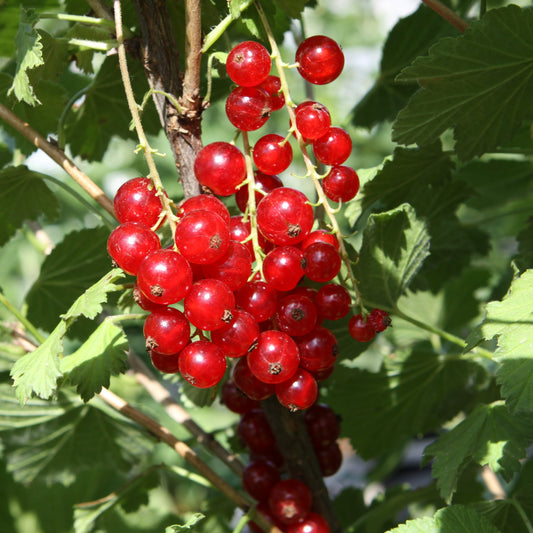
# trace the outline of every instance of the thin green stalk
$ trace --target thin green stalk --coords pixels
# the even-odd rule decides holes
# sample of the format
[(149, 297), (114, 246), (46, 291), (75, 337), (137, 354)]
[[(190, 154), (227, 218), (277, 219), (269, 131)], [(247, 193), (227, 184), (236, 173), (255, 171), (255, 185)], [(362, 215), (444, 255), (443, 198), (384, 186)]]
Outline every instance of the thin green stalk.
[(71, 45), (86, 49), (90, 49), (105, 52), (111, 50), (116, 47), (116, 41), (112, 40), (100, 41), (73, 38), (67, 42)]
[(521, 504), (514, 498), (511, 498), (507, 501), (510, 501), (513, 505), (519, 514), (526, 527), (528, 533), (533, 533), (533, 526), (530, 521), (528, 517)]
[(480, 13), (479, 18), (482, 18), (485, 14), (487, 10), (487, 0), (480, 0)]
[(0, 290), (0, 303), (15, 317), (34, 338), (38, 343), (43, 343), (45, 339), (39, 332), (31, 322), (6, 298), (4, 294)]
[(89, 16), (77, 15), (65, 13), (44, 13), (40, 15), (40, 19), (54, 19), (73, 22), (80, 23), (93, 26), (98, 26), (114, 30), (114, 25), (113, 21), (101, 18), (93, 17)]
[(252, 519), (251, 515), (253, 511), (251, 509), (250, 511), (242, 516), (234, 529), (232, 533), (242, 533), (245, 527)]

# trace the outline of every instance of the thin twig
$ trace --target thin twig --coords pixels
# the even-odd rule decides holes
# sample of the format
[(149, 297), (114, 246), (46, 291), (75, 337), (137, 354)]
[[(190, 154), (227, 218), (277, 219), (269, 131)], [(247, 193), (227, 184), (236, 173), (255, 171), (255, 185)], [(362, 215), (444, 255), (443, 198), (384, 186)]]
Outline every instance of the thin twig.
[(97, 185), (68, 158), (62, 150), (49, 142), (40, 134), (6, 107), (0, 103), (0, 118), (12, 127), (38, 148), (42, 150), (66, 171), (88, 194), (108, 212), (114, 216), (114, 212), (113, 201), (105, 195), (104, 191)]
[(197, 113), (199, 109), (198, 102), (200, 95), (200, 69), (202, 50), (201, 8), (201, 4), (200, 0), (186, 0), (185, 5), (186, 42), (185, 45), (185, 68), (182, 91), (182, 104), (188, 112)]
[(422, 0), (422, 2), (444, 19), (460, 31), (464, 33), (469, 26), (470, 25), (447, 6), (438, 0)]

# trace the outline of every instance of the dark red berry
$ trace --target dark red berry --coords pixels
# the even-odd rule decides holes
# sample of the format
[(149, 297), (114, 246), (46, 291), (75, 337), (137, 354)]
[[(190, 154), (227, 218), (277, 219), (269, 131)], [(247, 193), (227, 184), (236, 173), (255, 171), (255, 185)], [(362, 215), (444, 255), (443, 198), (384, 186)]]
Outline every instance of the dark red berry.
[(252, 257), (248, 248), (242, 243), (231, 240), (224, 256), (218, 260), (209, 264), (204, 265), (202, 270), (204, 277), (217, 279), (224, 282), (232, 291), (236, 291), (245, 285), (252, 272)]
[(299, 336), (307, 334), (314, 329), (317, 319), (317, 311), (315, 306), (311, 299), (306, 296), (298, 294), (291, 294), (282, 298), (278, 303), (276, 314), (276, 324), (280, 330), (292, 336)]
[(227, 116), (232, 125), (241, 130), (246, 131), (250, 131), (257, 130), (266, 123), (271, 113), (271, 108), (270, 97), (267, 92), (257, 87), (237, 87), (231, 92), (227, 98), (225, 107)]
[(149, 227), (154, 226), (160, 218), (162, 210), (162, 203), (150, 179), (143, 177), (139, 177), (128, 180), (117, 191), (114, 198), (114, 208), (117, 219), (121, 224), (128, 222), (137, 222)]
[(281, 480), (278, 468), (273, 464), (263, 459), (255, 459), (246, 465), (243, 472), (242, 479), (243, 486), (247, 493), (256, 500), (261, 501), (267, 500), (271, 490), (276, 483)]
[(277, 383), (275, 387), (276, 396), (281, 404), (293, 412), (306, 409), (313, 405), (317, 399), (318, 391), (318, 386), (314, 377), (306, 370), (300, 367), (291, 378), (281, 383)]
[(333, 475), (338, 472), (342, 464), (342, 453), (340, 449), (339, 444), (335, 441), (324, 447), (315, 450), (316, 457), (323, 477), (328, 477)]
[(143, 328), (147, 350), (154, 350), (163, 355), (171, 355), (179, 352), (188, 344), (190, 337), (190, 327), (189, 322), (184, 314), (177, 309), (170, 307), (164, 309), (152, 312), (146, 319)]
[(317, 242), (308, 246), (303, 252), (305, 264), (304, 272), (309, 279), (316, 282), (323, 283), (330, 281), (339, 273), (342, 261), (338, 251), (335, 247), (327, 243), (321, 242)]
[(313, 512), (309, 512), (301, 521), (295, 524), (290, 525), (287, 529), (287, 533), (330, 533), (331, 531), (329, 526), (325, 518), (318, 514)]
[(179, 353), (174, 354), (170, 355), (164, 355), (154, 351), (150, 349), (150, 356), (152, 363), (155, 368), (161, 372), (171, 374), (179, 372)]
[(250, 87), (257, 85), (265, 81), (271, 69), (271, 59), (268, 50), (261, 44), (254, 41), (244, 41), (235, 46), (228, 55), (226, 62), (226, 68), (228, 75), (233, 82), (241, 86)]
[(277, 448), (276, 439), (264, 413), (261, 409), (254, 409), (244, 414), (241, 418), (237, 426), (237, 434), (243, 443), (251, 452), (260, 454), (263, 452), (267, 452), (272, 448)]
[(263, 322), (271, 317), (275, 312), (278, 300), (277, 291), (270, 285), (262, 281), (250, 281), (235, 293), (236, 302), (238, 306), (250, 313), (259, 322)]
[(221, 402), (231, 411), (238, 414), (243, 414), (253, 409), (256, 409), (260, 407), (259, 402), (248, 397), (240, 390), (232, 380), (226, 380), (221, 389)]
[(324, 135), (313, 142), (313, 151), (318, 161), (325, 165), (336, 166), (341, 165), (347, 160), (351, 153), (352, 149), (352, 141), (348, 133), (343, 129), (339, 127), (331, 127)]
[(339, 418), (329, 405), (316, 403), (307, 410), (304, 415), (304, 419), (311, 442), (315, 449), (323, 448), (327, 447), (338, 439), (340, 435), (340, 425)]
[(295, 479), (286, 479), (278, 482), (271, 490), (268, 501), (270, 509), (274, 517), (285, 524), (294, 524), (299, 522), (310, 512), (312, 504), (312, 496), (310, 490), (302, 481)]
[(232, 311), (233, 318), (229, 323), (211, 333), (211, 341), (221, 348), (227, 357), (236, 358), (246, 355), (258, 338), (260, 331), (258, 323), (251, 314), (241, 309), (236, 309)]
[(322, 181), (324, 192), (328, 198), (336, 202), (347, 202), (354, 198), (359, 191), (360, 183), (357, 173), (351, 168), (346, 166), (334, 166)]
[(304, 40), (297, 49), (295, 58), (298, 65), (298, 71), (303, 78), (311, 83), (320, 85), (329, 83), (336, 79), (342, 71), (344, 66), (344, 55), (339, 45), (332, 39), (326, 36), (320, 35), (315, 35)]
[(367, 318), (367, 323), (373, 327), (376, 332), (381, 332), (391, 325), (392, 321), (389, 315), (386, 311), (376, 308), (372, 309)]
[(300, 365), (308, 371), (319, 371), (330, 367), (335, 363), (338, 353), (338, 345), (337, 340), (333, 332), (326, 328), (319, 326), (310, 332), (302, 336), (295, 338), (300, 354)]
[(315, 298), (315, 303), (319, 316), (320, 316), (328, 320), (337, 320), (346, 316), (349, 312), (351, 304), (351, 297), (347, 289), (341, 285), (332, 283), (321, 286)]
[(284, 171), (288, 168), (292, 161), (293, 155), (292, 148), (289, 142), (279, 135), (275, 134), (267, 134), (260, 138), (255, 144), (253, 150), (253, 160), (255, 165), (260, 172), (269, 175), (275, 175)]
[(351, 317), (348, 324), (348, 330), (350, 334), (356, 341), (363, 342), (367, 342), (373, 339), (375, 335), (376, 331), (362, 316), (360, 313), (356, 315)]
[(240, 391), (252, 400), (261, 401), (273, 395), (274, 393), (274, 385), (260, 381), (251, 371), (248, 365), (246, 357), (243, 357), (238, 360), (233, 370), (233, 380)]

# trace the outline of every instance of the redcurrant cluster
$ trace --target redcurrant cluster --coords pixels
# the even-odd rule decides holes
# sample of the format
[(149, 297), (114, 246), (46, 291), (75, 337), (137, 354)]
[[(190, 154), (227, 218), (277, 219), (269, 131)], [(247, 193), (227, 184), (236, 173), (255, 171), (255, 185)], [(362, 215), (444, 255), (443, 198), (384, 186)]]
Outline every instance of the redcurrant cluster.
[[(314, 532), (319, 533), (329, 533), (330, 529), (325, 519), (317, 513), (311, 511), (312, 503), (311, 493), (306, 485), (299, 480), (284, 476), (284, 460), (278, 449), (275, 437), (259, 402), (244, 395), (232, 380), (227, 380), (222, 387), (222, 401), (230, 410), (241, 415), (237, 430), (238, 437), (250, 453), (250, 460), (243, 471), (243, 486), (247, 493), (258, 502), (257, 509), (281, 529), (290, 533)], [(342, 462), (342, 456), (337, 440), (340, 434), (339, 419), (330, 407), (324, 404), (316, 403), (306, 411), (304, 416), (305, 424), (323, 476), (331, 476), (339, 470)], [(261, 531), (252, 524), (250, 528), (254, 531)]]

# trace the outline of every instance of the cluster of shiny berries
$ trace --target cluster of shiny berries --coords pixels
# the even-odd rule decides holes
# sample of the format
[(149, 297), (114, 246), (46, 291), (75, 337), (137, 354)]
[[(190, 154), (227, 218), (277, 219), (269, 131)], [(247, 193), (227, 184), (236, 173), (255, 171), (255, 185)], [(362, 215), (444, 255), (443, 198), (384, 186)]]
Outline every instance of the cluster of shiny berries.
[[(258, 502), (257, 509), (274, 524), (287, 533), (329, 533), (329, 526), (323, 517), (312, 511), (312, 497), (309, 489), (302, 481), (286, 476), (283, 457), (278, 449), (275, 437), (259, 402), (251, 399), (242, 393), (233, 380), (227, 380), (222, 387), (222, 402), (232, 411), (240, 415), (237, 431), (239, 439), (249, 452), (250, 460), (243, 471), (243, 486), (247, 493)], [(340, 434), (340, 425), (338, 416), (325, 404), (316, 403), (304, 413), (304, 421), (323, 477), (331, 476), (339, 470), (342, 462), (342, 455), (337, 440)], [(252, 523), (251, 531), (262, 531)]]

